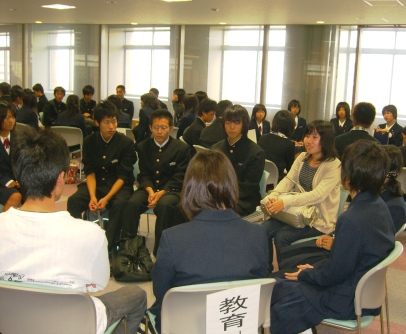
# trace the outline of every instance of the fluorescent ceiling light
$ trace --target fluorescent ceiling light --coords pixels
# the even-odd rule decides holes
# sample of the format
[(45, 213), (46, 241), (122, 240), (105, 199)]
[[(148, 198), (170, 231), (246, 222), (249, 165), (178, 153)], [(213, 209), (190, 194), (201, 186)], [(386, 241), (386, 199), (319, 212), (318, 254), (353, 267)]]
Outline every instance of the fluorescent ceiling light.
[(77, 8), (74, 6), (72, 6), (60, 4), (53, 4), (51, 5), (44, 5), (41, 7), (45, 8), (56, 9), (60, 10), (71, 9)]

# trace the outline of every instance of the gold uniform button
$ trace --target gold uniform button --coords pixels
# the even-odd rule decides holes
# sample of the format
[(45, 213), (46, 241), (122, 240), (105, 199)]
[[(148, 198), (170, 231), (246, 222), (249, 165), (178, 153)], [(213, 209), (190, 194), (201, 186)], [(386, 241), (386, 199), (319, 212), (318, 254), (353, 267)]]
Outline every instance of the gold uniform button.
[(159, 152), (162, 152), (162, 149), (159, 149)]
[(159, 162), (160, 160), (161, 159), (157, 159), (156, 162)]
[(156, 179), (156, 183), (159, 183), (161, 181), (157, 180)]
[(106, 178), (102, 178), (103, 182), (105, 179)]
[(233, 150), (230, 150), (230, 153), (233, 153)]
[(103, 156), (103, 159), (106, 159), (106, 156)]
[(105, 170), (105, 167), (102, 167), (103, 170)]
[(156, 171), (156, 174), (159, 174), (159, 171)]

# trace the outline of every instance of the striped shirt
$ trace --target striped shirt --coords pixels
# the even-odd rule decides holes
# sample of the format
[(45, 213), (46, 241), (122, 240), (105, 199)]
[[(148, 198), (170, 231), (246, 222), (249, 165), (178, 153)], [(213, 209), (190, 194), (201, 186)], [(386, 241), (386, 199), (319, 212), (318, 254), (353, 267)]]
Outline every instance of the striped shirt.
[(303, 188), (306, 192), (308, 192), (312, 190), (312, 182), (315, 174), (318, 168), (319, 167), (311, 167), (309, 163), (309, 160), (304, 161), (304, 162), (299, 175), (299, 183)]

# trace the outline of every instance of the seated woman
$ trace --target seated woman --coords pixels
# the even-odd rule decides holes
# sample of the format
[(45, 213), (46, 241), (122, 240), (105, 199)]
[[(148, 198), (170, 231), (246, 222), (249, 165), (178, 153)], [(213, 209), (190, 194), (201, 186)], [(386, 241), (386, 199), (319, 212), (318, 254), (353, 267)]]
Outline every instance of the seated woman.
[(285, 110), (280, 110), (275, 115), (272, 121), (272, 133), (262, 135), (257, 144), (265, 151), (265, 159), (274, 162), (278, 169), (279, 174), (278, 181), (279, 183), (285, 176), (284, 170), (289, 171), (293, 163), (295, 154), (295, 144), (288, 138), (293, 134), (295, 123), (293, 115), (289, 112)]
[(150, 122), (150, 117), (154, 110), (161, 108), (159, 102), (155, 95), (151, 93), (146, 93), (141, 96), (141, 108), (139, 114), (139, 126), (135, 127), (133, 131), (137, 144), (138, 144), (144, 140), (151, 137)]
[[(274, 238), (278, 262), (280, 262), (280, 253), (281, 249), (300, 239), (331, 233), (334, 229), (338, 214), (340, 183), (340, 162), (336, 157), (336, 152), (334, 146), (334, 131), (331, 123), (320, 120), (316, 120), (306, 126), (304, 130), (304, 145), (307, 152), (300, 155), (294, 162), (287, 176), (277, 186), (274, 191), (261, 201), (271, 217), (263, 223), (267, 230), (269, 246), (269, 265), (272, 270), (273, 251), (272, 240)], [(295, 207), (313, 204), (317, 209), (317, 217), (311, 224), (301, 228), (295, 228), (272, 217), (272, 215), (277, 213), (288, 207)], [(278, 199), (279, 192), (290, 192), (295, 187), (295, 183), (300, 185), (306, 192), (300, 194), (288, 196), (283, 199)]]
[(185, 224), (178, 225), (163, 231), (157, 254), (157, 259), (152, 271), (153, 289), (156, 300), (150, 311), (156, 315), (156, 326), (159, 333), (161, 329), (160, 316), (162, 302), (166, 292), (173, 287), (202, 283), (259, 278), (265, 277), (267, 266), (267, 243), (265, 230), (262, 226), (250, 223), (240, 218), (236, 213), (238, 197), (238, 185), (236, 175), (230, 161), (222, 152), (212, 150), (197, 153), (190, 162), (186, 173), (181, 196), (181, 204), (185, 213), (191, 221)]
[(10, 207), (18, 207), (22, 200), (22, 196), (19, 190), (20, 187), (13, 174), (10, 156), (10, 150), (13, 145), (15, 138), (14, 130), (16, 122), (15, 113), (11, 103), (1, 102), (0, 105), (0, 138), (1, 142), (0, 149), (0, 202), (3, 206), (3, 212), (7, 211)]
[(87, 134), (86, 123), (84, 116), (80, 113), (79, 104), (79, 97), (76, 95), (69, 95), (66, 101), (66, 106), (67, 110), (58, 115), (58, 117), (55, 122), (55, 126), (67, 126), (79, 128), (82, 132), (84, 138)]
[(295, 119), (295, 127), (294, 132), (291, 137), (291, 141), (292, 139), (294, 141), (296, 146), (303, 146), (303, 138), (304, 132), (306, 125), (306, 119), (303, 119), (305, 118), (299, 116), (299, 115), (301, 111), (301, 106), (299, 101), (294, 99), (289, 102), (288, 106), (288, 110), (291, 112)]
[[(397, 110), (396, 106), (392, 105), (386, 105), (382, 110), (382, 114), (386, 123), (384, 124), (380, 124), (375, 128), (374, 137), (378, 139), (382, 144), (388, 145), (394, 145), (398, 147), (401, 147), (403, 143), (402, 134), (402, 126), (397, 123)], [(387, 133), (388, 137), (385, 136)]]
[(330, 122), (333, 124), (336, 136), (348, 132), (352, 129), (353, 125), (352, 121), (350, 117), (350, 107), (348, 103), (346, 102), (339, 102), (336, 107), (336, 118), (331, 119)]
[[(354, 298), (356, 286), (363, 275), (382, 260), (387, 257), (394, 247), (394, 230), (389, 210), (379, 194), (389, 169), (389, 161), (381, 145), (371, 141), (359, 140), (346, 148), (342, 157), (341, 181), (344, 187), (349, 190), (352, 200), (348, 208), (338, 219), (335, 232), (335, 238), (329, 257), (313, 266), (307, 264), (298, 267), (299, 271), (286, 274), (287, 280), (281, 280), (276, 283), (273, 292), (271, 306), (271, 334), (301, 332), (320, 323), (324, 318), (332, 318), (341, 320), (356, 319), (354, 307)], [(363, 315), (379, 315), (379, 309), (374, 310), (363, 310)]]
[(178, 139), (183, 136), (183, 134), (187, 127), (188, 127), (195, 121), (198, 110), (199, 105), (199, 101), (196, 95), (194, 94), (187, 94), (183, 97), (184, 113), (183, 115), (180, 119), (177, 125), (178, 126), (177, 139)]
[(265, 119), (267, 112), (266, 107), (262, 104), (256, 104), (253, 109), (252, 112), (251, 119), (249, 125), (249, 129), (255, 129), (256, 133), (257, 142), (258, 142), (261, 136), (270, 132), (270, 122)]
[(39, 118), (37, 112), (37, 98), (33, 91), (28, 90), (24, 90), (24, 95), (22, 99), (23, 105), (21, 109), (17, 111), (16, 122), (23, 123), (31, 126), (37, 130), (39, 130)]

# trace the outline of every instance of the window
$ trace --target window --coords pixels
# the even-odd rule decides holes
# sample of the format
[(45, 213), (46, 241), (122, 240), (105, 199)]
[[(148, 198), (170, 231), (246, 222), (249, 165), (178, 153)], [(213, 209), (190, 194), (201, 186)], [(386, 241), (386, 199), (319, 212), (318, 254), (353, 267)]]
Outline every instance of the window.
[(149, 91), (150, 87), (158, 87), (161, 93), (160, 98), (167, 98), (167, 93), (169, 89), (169, 74), (170, 52), (170, 27), (154, 27), (152, 28), (137, 28), (125, 32), (124, 76), (124, 80), (127, 94), (129, 94), (137, 97)]
[(0, 33), (0, 82), (10, 82), (10, 37), (9, 33)]
[(51, 89), (58, 86), (62, 86), (67, 91), (73, 92), (74, 80), (74, 57), (75, 35), (71, 29), (70, 31), (63, 31), (53, 32), (48, 34), (48, 50), (49, 78), (48, 87)]

